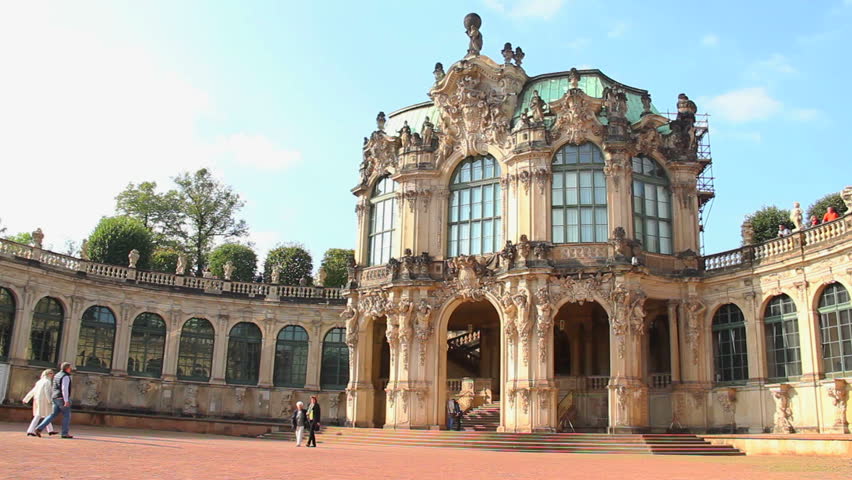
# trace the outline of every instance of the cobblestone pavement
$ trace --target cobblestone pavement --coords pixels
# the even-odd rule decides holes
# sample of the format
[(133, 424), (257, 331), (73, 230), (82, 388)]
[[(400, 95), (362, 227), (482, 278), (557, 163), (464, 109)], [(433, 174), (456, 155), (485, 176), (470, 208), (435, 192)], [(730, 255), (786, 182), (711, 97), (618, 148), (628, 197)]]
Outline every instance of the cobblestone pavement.
[(155, 431), (91, 427), (72, 427), (75, 439), (26, 437), (26, 424), (0, 423), (0, 478), (5, 479), (186, 479), (455, 479), (532, 479), (571, 478), (600, 480), (608, 478), (629, 479), (847, 479), (852, 478), (852, 460), (834, 457), (749, 456), (724, 458), (495, 452), (436, 448), (386, 447), (331, 445), (314, 449), (297, 448), (290, 442)]

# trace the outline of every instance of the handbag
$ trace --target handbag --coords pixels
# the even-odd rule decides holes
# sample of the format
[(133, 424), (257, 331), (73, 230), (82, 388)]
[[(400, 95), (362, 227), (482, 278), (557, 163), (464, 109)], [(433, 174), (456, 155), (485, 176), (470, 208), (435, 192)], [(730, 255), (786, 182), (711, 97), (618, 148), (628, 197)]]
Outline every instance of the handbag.
[(321, 428), (321, 426), (320, 422), (317, 421), (314, 425), (314, 429), (313, 427), (314, 432), (319, 432)]

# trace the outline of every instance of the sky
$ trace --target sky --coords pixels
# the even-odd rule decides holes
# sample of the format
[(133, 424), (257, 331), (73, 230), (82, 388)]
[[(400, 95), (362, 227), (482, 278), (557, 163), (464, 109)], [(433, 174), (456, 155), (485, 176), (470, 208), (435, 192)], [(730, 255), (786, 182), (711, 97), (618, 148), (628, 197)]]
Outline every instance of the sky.
[(848, 130), (843, 120), (852, 109), (852, 100), (843, 85), (852, 74), (849, 52), (852, 41), (852, 0), (656, 2), (544, 0), (514, 1), (506, 0), (405, 2), (169, 1), (70, 1), (1, 2), (0, 14), (0, 223), (9, 234), (43, 228), (46, 245), (61, 252), (66, 241), (86, 238), (102, 216), (114, 214), (115, 196), (130, 182), (153, 180), (165, 191), (177, 173), (208, 167), (247, 202), (241, 214), (251, 228), (250, 238), (261, 255), (280, 242), (301, 242), (311, 250), (317, 265), (325, 249), (355, 246), (355, 198), (349, 191), (357, 183), (362, 141), (375, 127), (375, 115), (427, 100), (435, 61), (448, 66), (465, 55), (468, 43), (461, 20), (471, 10), (482, 15), (483, 53), (497, 59), (505, 41), (524, 49), (527, 75), (595, 67), (624, 84), (650, 90), (657, 109), (674, 111), (678, 93), (685, 92), (709, 118), (716, 196), (705, 225), (704, 249), (707, 254), (739, 247), (742, 217), (766, 204), (789, 208), (795, 200), (805, 206), (852, 183)]

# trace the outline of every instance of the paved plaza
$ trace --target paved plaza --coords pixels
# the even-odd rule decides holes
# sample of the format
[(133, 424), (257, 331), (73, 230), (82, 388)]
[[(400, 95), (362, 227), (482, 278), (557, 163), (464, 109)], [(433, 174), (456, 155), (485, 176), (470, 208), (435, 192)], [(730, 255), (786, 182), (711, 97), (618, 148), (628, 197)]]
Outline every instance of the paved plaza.
[(0, 444), (4, 453), (0, 460), (0, 478), (5, 479), (163, 479), (264, 479), (284, 478), (341, 479), (476, 479), (483, 478), (519, 479), (581, 478), (680, 479), (845, 479), (852, 478), (852, 460), (833, 457), (798, 457), (760, 456), (731, 458), (515, 453), (464, 450), (458, 449), (329, 445), (324, 447), (321, 440), (318, 449), (297, 448), (290, 442), (168, 432), (94, 427), (74, 427), (74, 440), (26, 437), (23, 424), (0, 423)]

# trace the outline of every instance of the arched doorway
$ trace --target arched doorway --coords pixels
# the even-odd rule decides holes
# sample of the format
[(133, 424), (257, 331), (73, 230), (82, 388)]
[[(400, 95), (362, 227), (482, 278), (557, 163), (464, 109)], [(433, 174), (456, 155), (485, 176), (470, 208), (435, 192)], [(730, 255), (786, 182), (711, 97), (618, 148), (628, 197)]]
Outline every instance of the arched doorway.
[[(444, 381), (446, 396), (438, 399), (438, 418), (442, 421), (441, 425), (447, 426), (447, 402), (452, 398), (457, 399), (463, 410), (469, 410), (487, 405), (492, 413), (499, 414), (499, 406), (501, 386), (501, 327), (500, 316), (496, 308), (487, 300), (463, 303), (455, 308), (450, 315), (446, 325), (446, 332), (440, 340), (445, 342), (445, 370)], [(500, 417), (495, 417), (492, 422), (487, 422), (487, 429), (496, 429)]]
[(568, 428), (569, 422), (576, 430), (593, 431), (605, 431), (608, 425), (608, 388), (610, 372), (610, 338), (608, 317), (603, 307), (595, 302), (567, 303), (558, 310), (554, 323), (554, 346), (553, 350), (554, 372), (558, 392), (559, 406), (557, 413), (561, 429)]
[(383, 316), (375, 319), (372, 323), (372, 345), (371, 343), (373, 361), (371, 365), (371, 382), (375, 393), (372, 414), (373, 418), (372, 422), (375, 427), (381, 427), (385, 425), (386, 421), (387, 397), (386, 390), (390, 376), (390, 347), (385, 334), (387, 327), (387, 319)]

